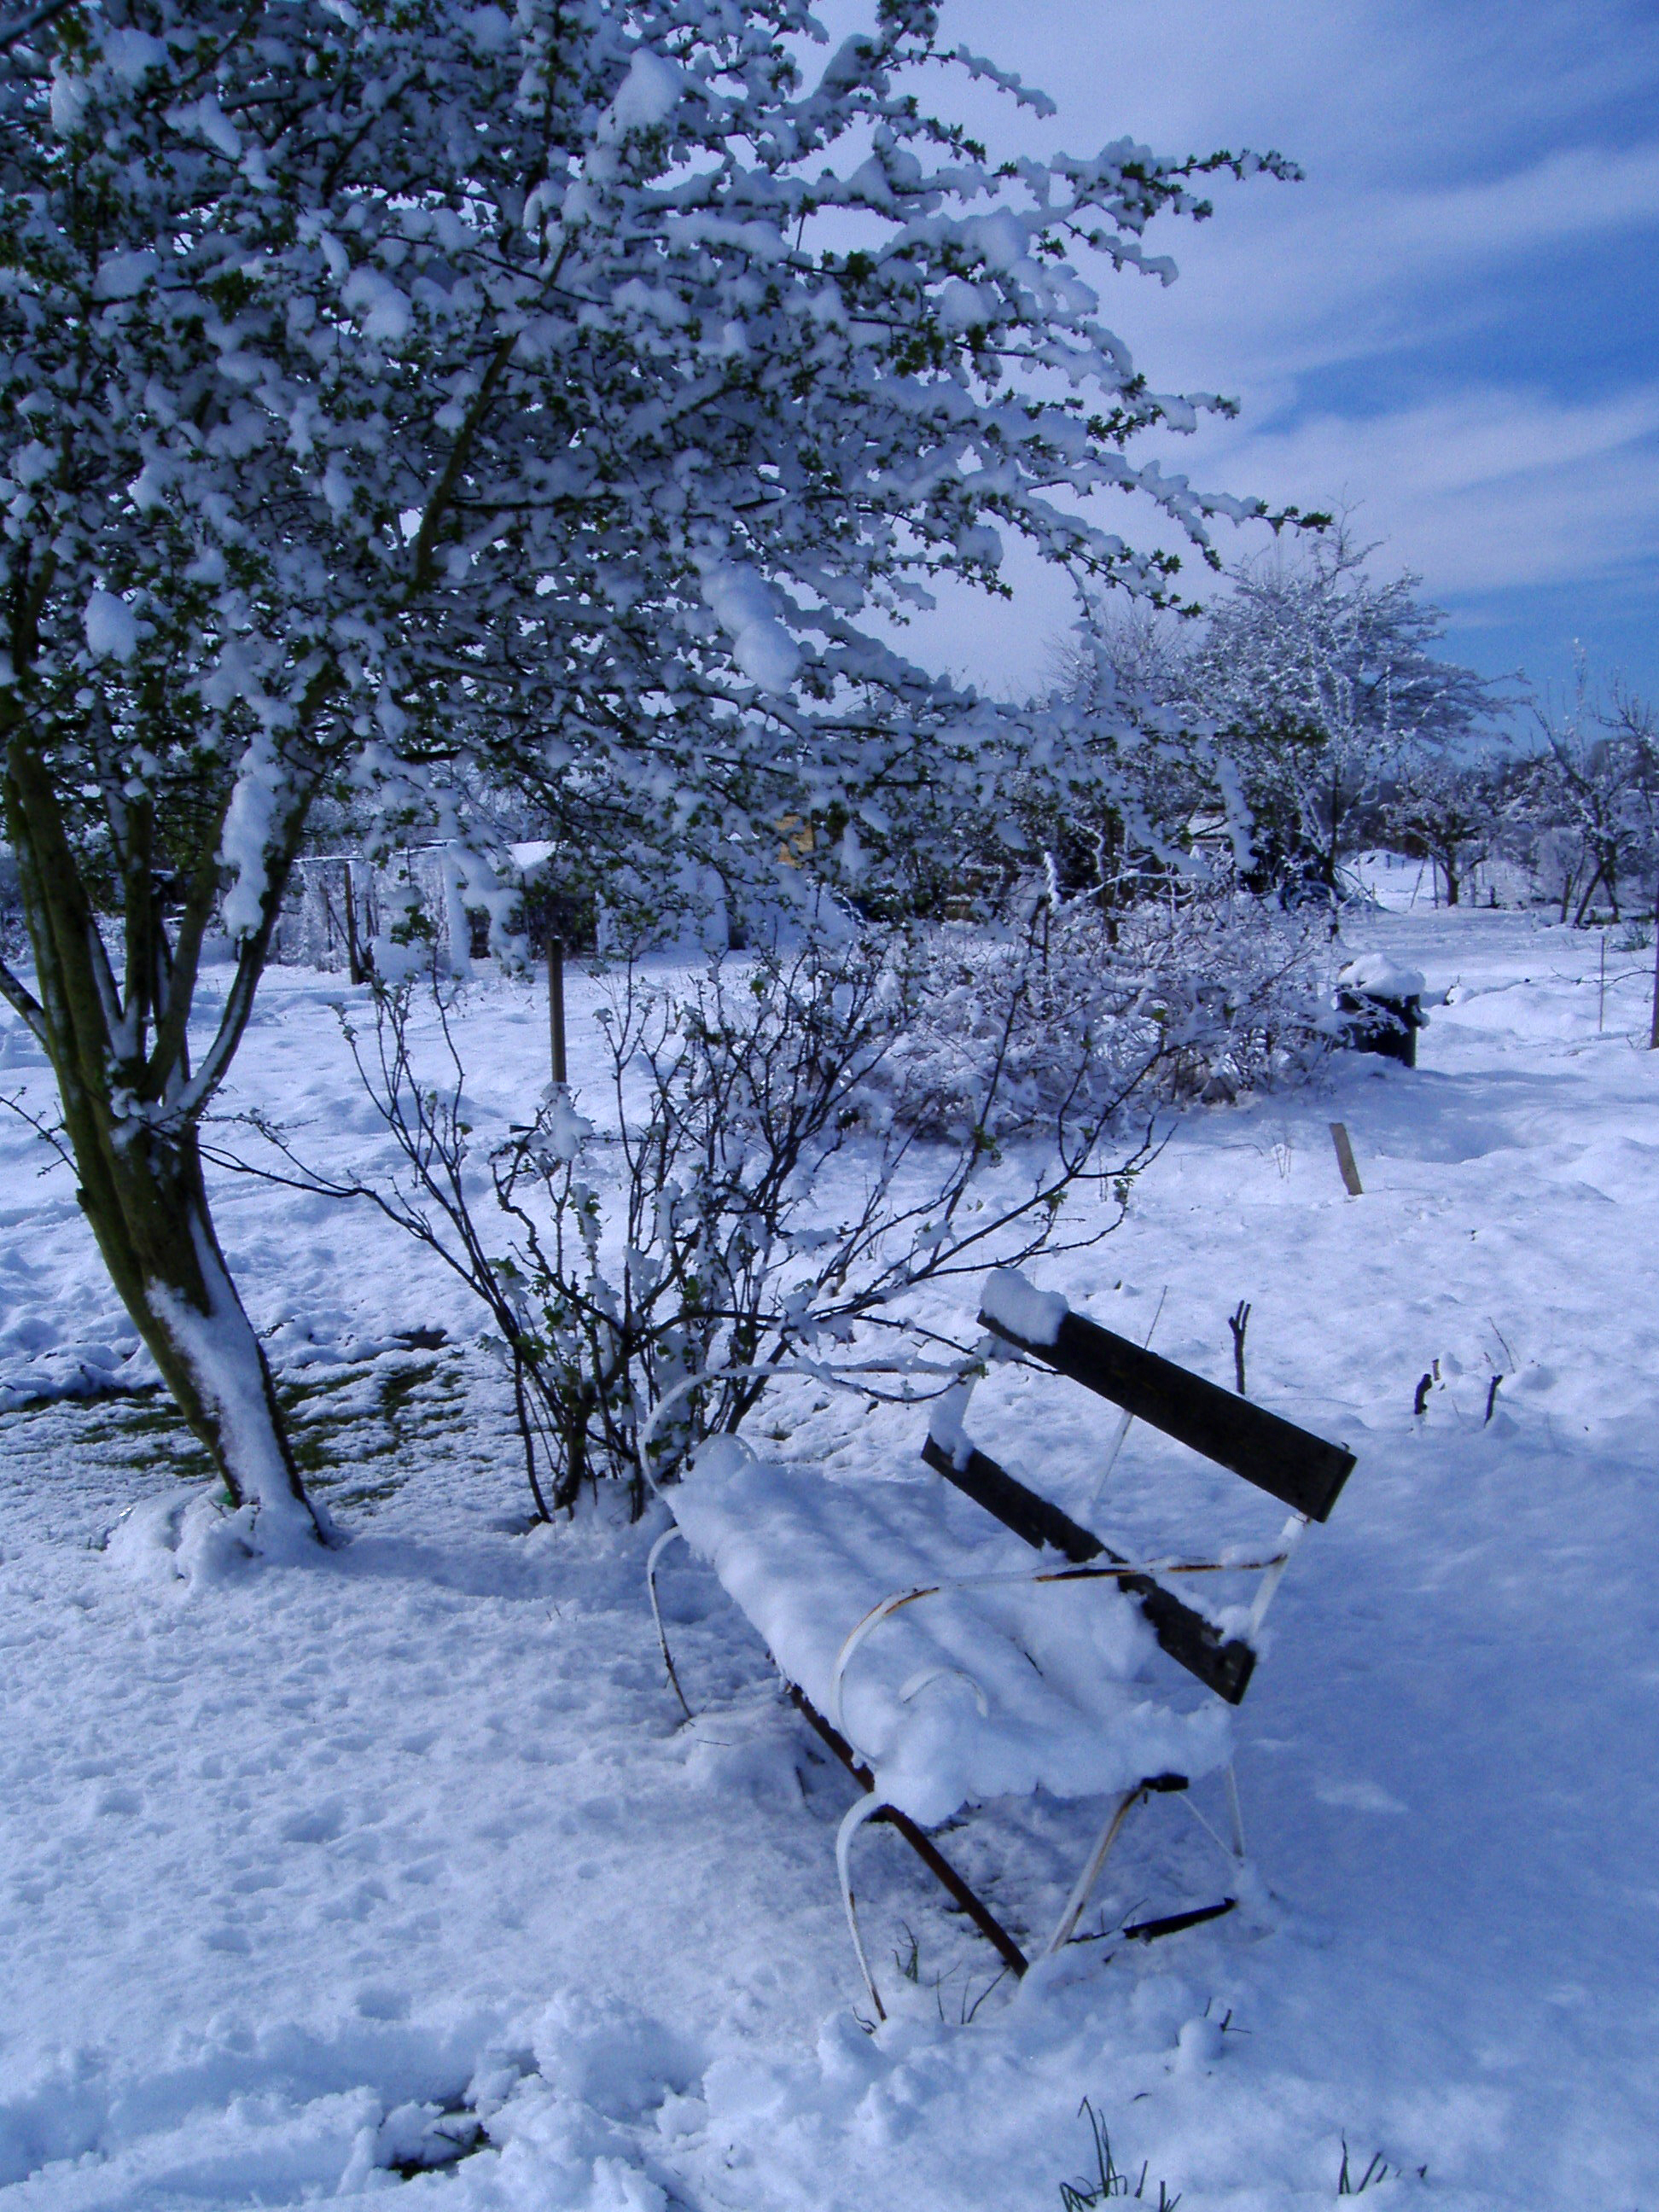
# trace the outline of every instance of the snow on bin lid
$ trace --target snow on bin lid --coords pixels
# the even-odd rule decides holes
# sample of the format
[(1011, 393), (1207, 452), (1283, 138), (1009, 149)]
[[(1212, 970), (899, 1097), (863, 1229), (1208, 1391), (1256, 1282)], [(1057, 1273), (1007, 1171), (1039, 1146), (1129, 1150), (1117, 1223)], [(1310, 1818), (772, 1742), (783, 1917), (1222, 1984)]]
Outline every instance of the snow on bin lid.
[(1395, 963), (1385, 952), (1373, 951), (1363, 955), (1340, 970), (1338, 987), (1375, 997), (1400, 1000), (1423, 996), (1426, 982), (1422, 972)]
[(835, 1480), (817, 1468), (757, 1462), (737, 1438), (705, 1442), (684, 1479), (665, 1495), (683, 1533), (760, 1632), (781, 1668), (823, 1712), (832, 1713), (835, 1667), (848, 1635), (884, 1596), (956, 1576), (1013, 1571), (1018, 1580), (942, 1591), (884, 1620), (852, 1656), (842, 1683), (844, 1734), (871, 1767), (884, 1800), (929, 1826), (969, 1802), (1044, 1789), (1062, 1798), (1103, 1795), (1164, 1771), (1195, 1777), (1217, 1770), (1230, 1756), (1231, 1713), (1213, 1699), (1191, 1711), (1167, 1703), (1154, 1679), (1155, 1640), (1137, 1604), (1106, 1580), (1036, 1584), (1024, 1577), (1031, 1553), (1000, 1530), (967, 1541), (946, 1526), (934, 1478)]

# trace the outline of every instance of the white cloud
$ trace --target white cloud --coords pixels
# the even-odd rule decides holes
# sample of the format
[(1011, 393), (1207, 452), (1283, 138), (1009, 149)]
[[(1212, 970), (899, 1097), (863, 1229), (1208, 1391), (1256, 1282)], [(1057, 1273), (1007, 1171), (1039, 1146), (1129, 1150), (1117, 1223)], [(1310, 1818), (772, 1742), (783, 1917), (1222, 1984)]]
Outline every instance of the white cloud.
[(1174, 242), (1182, 279), (1160, 296), (1129, 283), (1108, 287), (1108, 313), (1161, 389), (1194, 380), (1242, 393), (1255, 416), (1292, 398), (1294, 380), (1376, 356), (1449, 343), (1489, 349), (1513, 310), (1514, 277), (1544, 275), (1558, 291), (1562, 316), (1580, 313), (1570, 250), (1577, 242), (1629, 234), (1632, 251), (1651, 256), (1651, 230), (1659, 225), (1659, 142), (1626, 149), (1565, 148), (1496, 176), (1417, 191), (1359, 192), (1261, 185), (1234, 196), (1212, 223)]
[(1659, 222), (1659, 143), (1625, 148), (1580, 147), (1558, 149), (1533, 163), (1487, 179), (1380, 201), (1375, 215), (1372, 232), (1390, 234), (1406, 252), (1485, 258), (1595, 232), (1644, 228)]
[[(1659, 560), (1659, 383), (1592, 402), (1565, 404), (1540, 392), (1492, 387), (1467, 388), (1424, 404), (1356, 418), (1328, 412), (1268, 433), (1237, 424), (1208, 433), (1182, 456), (1194, 481), (1249, 488), (1275, 503), (1348, 507), (1359, 538), (1379, 541), (1378, 569), (1419, 571), (1428, 596), (1477, 619), (1492, 615), (1504, 593), (1551, 587), (1617, 586), (1637, 580)], [(965, 589), (942, 588), (939, 610), (900, 635), (899, 648), (1006, 696), (1021, 696), (1044, 682), (1050, 642), (1070, 625), (1074, 611), (1065, 580), (1015, 546), (1004, 566), (1014, 598), (990, 603)], [(1267, 544), (1265, 529), (1219, 535), (1217, 545), (1229, 561)], [(1204, 570), (1189, 559), (1184, 582), (1201, 599), (1214, 587)], [(1145, 530), (1142, 541), (1180, 546), (1169, 532)]]
[(1272, 498), (1314, 504), (1335, 499), (1352, 502), (1360, 535), (1384, 539), (1390, 561), (1421, 570), (1431, 594), (1454, 597), (1613, 577), (1659, 556), (1659, 384), (1575, 405), (1539, 393), (1487, 388), (1465, 390), (1417, 407), (1364, 418), (1323, 415), (1273, 433), (1242, 435), (1217, 460)]
[[(1659, 384), (1635, 330), (1659, 219), (1659, 10), (1644, 0), (951, 0), (944, 27), (1056, 95), (1056, 116), (1012, 119), (984, 94), (963, 94), (961, 111), (997, 149), (1091, 149), (1127, 131), (1169, 153), (1274, 145), (1304, 164), (1304, 184), (1217, 182), (1215, 220), (1196, 228), (1161, 227), (1148, 242), (1177, 259), (1182, 280), (1168, 290), (1131, 279), (1103, 285), (1104, 314), (1158, 390), (1211, 389), (1237, 394), (1242, 419), (1164, 446), (1164, 462), (1205, 485), (1311, 505), (1353, 504), (1360, 532), (1388, 541), (1382, 561), (1421, 569), (1431, 594), (1471, 611), (1583, 604), (1584, 594), (1628, 593), (1659, 556)], [(1012, 548), (1004, 572), (1016, 599), (994, 605), (955, 595), (904, 641), (929, 659), (1016, 693), (1042, 678), (1044, 640), (1070, 619), (1064, 587)]]
[(1158, 383), (1197, 373), (1231, 389), (1249, 384), (1268, 362), (1299, 372), (1469, 317), (1469, 280), (1490, 281), (1492, 263), (1591, 234), (1649, 228), (1659, 221), (1659, 16), (1648, 0), (1518, 0), (1499, 10), (1485, 0), (1030, 0), (1016, 13), (1001, 0), (953, 0), (946, 31), (988, 50), (1058, 97), (1054, 118), (1015, 117), (983, 90), (951, 96), (996, 147), (1088, 149), (1127, 131), (1170, 154), (1272, 144), (1304, 164), (1303, 185), (1215, 182), (1216, 219), (1198, 229), (1164, 226), (1156, 241), (1181, 264), (1182, 282), (1165, 295), (1132, 282), (1108, 286), (1109, 315), (1124, 323)]

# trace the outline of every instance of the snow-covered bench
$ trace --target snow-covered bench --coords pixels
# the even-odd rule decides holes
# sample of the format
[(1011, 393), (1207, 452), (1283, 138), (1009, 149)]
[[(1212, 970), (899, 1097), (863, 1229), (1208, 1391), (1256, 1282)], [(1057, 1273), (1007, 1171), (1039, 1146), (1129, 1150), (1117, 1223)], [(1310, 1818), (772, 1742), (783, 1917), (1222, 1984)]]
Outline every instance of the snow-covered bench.
[[(1291, 1506), (1291, 1517), (1269, 1554), (1148, 1564), (1129, 1560), (972, 1446), (962, 1427), (973, 1382), (962, 1382), (937, 1404), (922, 1456), (927, 1467), (985, 1510), (965, 1530), (938, 1484), (921, 1476), (851, 1481), (759, 1459), (736, 1437), (711, 1439), (684, 1480), (665, 1494), (676, 1522), (651, 1551), (652, 1605), (671, 1678), (678, 1688), (656, 1602), (655, 1572), (664, 1546), (678, 1535), (707, 1563), (763, 1637), (799, 1708), (866, 1787), (837, 1836), (837, 1862), (850, 1929), (872, 2003), (882, 2008), (859, 1931), (849, 1856), (857, 1831), (873, 1816), (896, 1824), (1018, 1974), (1028, 1959), (926, 1834), (968, 1806), (1042, 1790), (1060, 1799), (1109, 1798), (1109, 1816), (1046, 1948), (1052, 1954), (1070, 1939), (1127, 1814), (1152, 1791), (1178, 1790), (1212, 1773), (1225, 1777), (1237, 1861), (1244, 1854), (1231, 1770), (1231, 1707), (1245, 1694), (1266, 1607), (1303, 1528), (1326, 1516), (1353, 1463), (1352, 1455), (1103, 1329), (1012, 1273), (990, 1277), (979, 1319), (998, 1345), (1085, 1384), (1122, 1409), (1096, 1498), (1133, 1419), (1143, 1419)], [(1252, 1604), (1211, 1611), (1180, 1587), (1188, 1575), (1259, 1573)], [(1214, 1695), (1186, 1703), (1156, 1680), (1158, 1645)], [(1164, 1934), (1231, 1910), (1231, 1898), (1129, 1931)]]

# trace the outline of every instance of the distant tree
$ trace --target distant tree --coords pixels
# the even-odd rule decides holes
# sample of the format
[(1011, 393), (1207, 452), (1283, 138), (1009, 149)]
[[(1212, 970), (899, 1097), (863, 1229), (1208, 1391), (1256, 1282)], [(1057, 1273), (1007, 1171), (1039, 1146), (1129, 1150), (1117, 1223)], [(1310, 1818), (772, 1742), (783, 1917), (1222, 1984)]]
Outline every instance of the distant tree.
[(1633, 692), (1621, 678), (1613, 679), (1603, 721), (1612, 744), (1620, 750), (1626, 763), (1630, 788), (1629, 810), (1631, 834), (1627, 863), (1627, 882), (1633, 877), (1650, 905), (1659, 909), (1659, 712), (1652, 702)]
[[(498, 945), (512, 904), (483, 861), (473, 799), (493, 784), (529, 793), (578, 841), (613, 830), (607, 893), (665, 899), (699, 872), (772, 870), (780, 817), (846, 823), (835, 849), (849, 874), (902, 813), (972, 804), (1008, 732), (1002, 717), (920, 673), (872, 636), (866, 618), (913, 609), (942, 574), (996, 590), (1007, 530), (1089, 585), (1165, 592), (1177, 563), (1132, 548), (1086, 518), (1096, 490), (1141, 492), (1207, 554), (1207, 518), (1255, 513), (1127, 457), (1138, 434), (1218, 402), (1159, 399), (1098, 319), (1079, 255), (1169, 279), (1142, 240), (1160, 211), (1202, 215), (1201, 172), (1289, 171), (1273, 156), (1167, 161), (1125, 140), (1091, 157), (998, 166), (919, 102), (920, 76), (950, 64), (1042, 106), (992, 65), (940, 43), (933, 5), (894, 0), (808, 73), (816, 24), (801, 0), (81, 0), (15, 11), (0, 34), (1, 789), (36, 973), (0, 966), (0, 990), (51, 1056), (85, 1212), (120, 1296), (234, 1499), (255, 1507), (264, 1540), (316, 1528), (258, 1344), (214, 1235), (196, 1131), (244, 1036), (285, 888), (319, 800), (349, 797), (383, 853), (413, 829), (449, 844), (458, 898), (492, 911)], [(229, 934), (236, 964), (210, 1024), (191, 1041), (198, 965), (210, 925)]]
[(1367, 570), (1369, 554), (1342, 529), (1244, 565), (1209, 615), (1200, 644), (1185, 659), (1186, 710), (1193, 728), (1212, 731), (1216, 752), (1233, 764), (1254, 823), (1257, 878), (1264, 884), (1311, 883), (1336, 896), (1343, 863), (1355, 849), (1365, 810), (1407, 756), (1431, 757), (1468, 738), (1497, 708), (1493, 688), (1472, 672), (1439, 658), (1432, 649), (1444, 634), (1445, 617), (1418, 597), (1419, 579), (1408, 574), (1381, 584)]
[(1401, 850), (1427, 858), (1435, 870), (1449, 907), (1458, 905), (1473, 870), (1492, 849), (1502, 823), (1502, 800), (1498, 783), (1488, 763), (1427, 754), (1407, 761), (1393, 781), (1380, 813), (1384, 832)]
[[(1437, 861), (1460, 888), (1468, 846), (1487, 834), (1458, 817), (1486, 804), (1467, 793), (1455, 749), (1505, 703), (1490, 684), (1431, 650), (1444, 631), (1444, 617), (1419, 599), (1413, 576), (1379, 584), (1365, 567), (1369, 554), (1339, 526), (1328, 538), (1309, 537), (1241, 567), (1205, 619), (1183, 623), (1178, 612), (1098, 600), (1054, 653), (1054, 695), (1077, 720), (1079, 750), (1102, 764), (1098, 813), (1072, 811), (1068, 849), (1074, 889), (1085, 847), (1127, 896), (1163, 879), (1194, 843), (1228, 854), (1250, 887), (1281, 893), (1340, 888), (1342, 865), (1376, 823), (1384, 795), (1412, 788), (1414, 812), (1434, 822)], [(1052, 801), (1057, 815), (1070, 805), (1071, 790)]]
[[(1064, 733), (1064, 775), (1033, 775), (1025, 802), (1032, 837), (1053, 854), (1064, 890), (1091, 896), (1111, 927), (1117, 914), (1167, 881), (1186, 856), (1195, 825), (1225, 818), (1237, 790), (1206, 729), (1194, 727), (1188, 666), (1198, 640), (1191, 619), (1199, 611), (1096, 595), (1076, 628), (1050, 647), (1049, 698), (1056, 732)], [(1242, 807), (1232, 805), (1235, 827), (1245, 830)]]
[(1563, 708), (1540, 704), (1534, 711), (1542, 745), (1516, 779), (1510, 816), (1530, 834), (1536, 870), (1549, 868), (1562, 921), (1585, 922), (1601, 891), (1615, 921), (1630, 884), (1650, 881), (1659, 860), (1659, 738), (1651, 707), (1619, 684), (1601, 696), (1581, 659), (1571, 702)]

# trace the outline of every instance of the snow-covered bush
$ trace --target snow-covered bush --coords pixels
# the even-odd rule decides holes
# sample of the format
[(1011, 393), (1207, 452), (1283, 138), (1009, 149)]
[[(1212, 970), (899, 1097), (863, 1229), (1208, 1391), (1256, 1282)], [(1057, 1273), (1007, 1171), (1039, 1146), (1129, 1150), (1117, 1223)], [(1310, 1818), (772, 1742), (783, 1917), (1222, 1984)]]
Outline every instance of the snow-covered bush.
[(359, 854), (309, 855), (298, 862), (280, 911), (270, 956), (274, 963), (304, 966), (328, 972), (348, 972), (355, 983), (364, 980), (370, 968), (369, 949), (381, 926), (377, 868)]
[(374, 971), (375, 941), (406, 937), (427, 948), (431, 962), (441, 974), (465, 974), (477, 938), (487, 937), (489, 915), (468, 904), (466, 862), (451, 844), (404, 848), (374, 859), (360, 852), (312, 854), (297, 860), (273, 935), (271, 961), (349, 974), (356, 983)]
[(619, 973), (605, 1018), (611, 1094), (603, 1106), (554, 1087), (530, 1126), (476, 1152), (448, 985), (436, 997), (447, 1064), (441, 1083), (417, 1064), (415, 986), (377, 989), (374, 1046), (353, 1038), (361, 1073), (404, 1160), (399, 1178), (377, 1186), (313, 1183), (372, 1200), (461, 1276), (483, 1304), (511, 1376), (532, 1490), (542, 1514), (571, 1504), (585, 1480), (620, 1480), (642, 1504), (636, 1441), (646, 1417), (698, 1376), (660, 1421), (651, 1447), (653, 1479), (668, 1481), (702, 1437), (737, 1428), (778, 1368), (806, 1361), (828, 1376), (888, 1366), (915, 1375), (906, 1294), (1066, 1244), (1066, 1191), (1083, 1174), (1115, 1179), (1121, 1201), (1152, 1140), (1137, 1120), (1174, 1101), (1222, 1096), (1304, 1074), (1329, 1043), (1328, 942), (1323, 929), (1242, 894), (1202, 888), (1106, 922), (1091, 906), (1043, 898), (1023, 929), (1000, 934), (968, 926), (859, 934), (714, 962), (688, 980)]
[(1330, 935), (1322, 918), (1288, 912), (1228, 885), (1189, 890), (1168, 902), (1149, 900), (1107, 918), (1090, 902), (1043, 896), (1025, 926), (998, 933), (969, 925), (943, 925), (925, 936), (902, 1027), (877, 1074), (899, 1115), (931, 1133), (961, 1139), (977, 1127), (995, 1141), (1052, 1132), (1061, 1120), (1115, 1121), (1126, 1113), (1197, 1098), (1217, 1099), (1304, 1076), (1329, 1047)]
[[(376, 940), (409, 939), (426, 948), (427, 961), (439, 975), (464, 976), (473, 963), (487, 957), (491, 915), (469, 900), (467, 859), (453, 843), (404, 847), (375, 859), (361, 850), (337, 849), (304, 855), (296, 862), (272, 939), (272, 963), (349, 974), (354, 983), (363, 981), (374, 969)], [(520, 895), (512, 919), (533, 952), (543, 945), (550, 929), (569, 945), (593, 939), (595, 916), (583, 894), (582, 856), (540, 841), (507, 845), (493, 872)]]
[(437, 1081), (418, 1043), (417, 986), (376, 987), (374, 1042), (347, 1029), (361, 1074), (402, 1158), (395, 1177), (344, 1184), (300, 1161), (281, 1132), (261, 1123), (307, 1188), (370, 1200), (456, 1272), (483, 1303), (511, 1376), (531, 1488), (542, 1515), (573, 1503), (584, 1480), (619, 1479), (643, 1502), (636, 1443), (644, 1419), (693, 1377), (708, 1377), (665, 1416), (651, 1445), (653, 1480), (668, 1480), (702, 1437), (737, 1427), (780, 1364), (810, 1361), (815, 1373), (887, 1373), (892, 1388), (917, 1393), (915, 1345), (905, 1339), (907, 1293), (1107, 1234), (1114, 1215), (1073, 1232), (1063, 1212), (1066, 1190), (1082, 1175), (1106, 1177), (1123, 1198), (1146, 1151), (1133, 1140), (1106, 1156), (1113, 1102), (1087, 1086), (1049, 1117), (1045, 1140), (1005, 1158), (988, 1131), (1011, 1126), (995, 1072), (984, 1083), (981, 1119), (939, 1141), (939, 1121), (888, 1064), (912, 1036), (926, 975), (909, 959), (906, 940), (872, 935), (712, 962), (691, 979), (647, 981), (630, 969), (618, 976), (606, 1023), (611, 1096), (605, 1107), (553, 1087), (532, 1121), (489, 1149), (476, 1144), (449, 984), (437, 987), (436, 1010), (446, 1063)]

